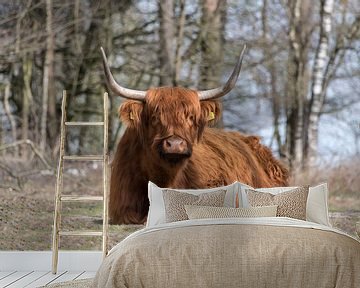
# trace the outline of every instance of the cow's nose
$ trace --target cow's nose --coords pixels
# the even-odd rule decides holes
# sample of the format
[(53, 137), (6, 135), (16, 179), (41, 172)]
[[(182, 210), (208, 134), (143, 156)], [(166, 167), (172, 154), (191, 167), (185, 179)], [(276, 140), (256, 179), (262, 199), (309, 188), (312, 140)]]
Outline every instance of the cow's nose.
[(187, 153), (187, 144), (185, 140), (177, 136), (171, 136), (163, 141), (163, 150), (165, 153), (178, 154)]

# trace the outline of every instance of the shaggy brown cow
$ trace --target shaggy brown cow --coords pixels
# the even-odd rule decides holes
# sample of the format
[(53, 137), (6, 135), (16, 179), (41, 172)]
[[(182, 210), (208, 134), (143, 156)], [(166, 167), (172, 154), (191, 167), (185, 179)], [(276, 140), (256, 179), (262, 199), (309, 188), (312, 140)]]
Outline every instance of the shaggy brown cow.
[(246, 136), (236, 132), (230, 132), (206, 127), (215, 123), (220, 115), (220, 105), (215, 99), (227, 94), (234, 86), (240, 71), (245, 46), (228, 82), (222, 87), (205, 91), (196, 91), (179, 87), (168, 87), (152, 88), (146, 92), (124, 88), (117, 84), (110, 71), (104, 51), (102, 50), (104, 68), (108, 84), (116, 94), (129, 99), (120, 106), (119, 112), (121, 120), (126, 124), (127, 128), (118, 146), (112, 165), (110, 196), (110, 217), (112, 223), (142, 223), (146, 220), (149, 204), (147, 193), (147, 185), (149, 180), (161, 187), (184, 188), (202, 188), (213, 187), (230, 184), (237, 180), (255, 187), (287, 186), (288, 171), (272, 156), (271, 151), (259, 143), (259, 138), (255, 136)]

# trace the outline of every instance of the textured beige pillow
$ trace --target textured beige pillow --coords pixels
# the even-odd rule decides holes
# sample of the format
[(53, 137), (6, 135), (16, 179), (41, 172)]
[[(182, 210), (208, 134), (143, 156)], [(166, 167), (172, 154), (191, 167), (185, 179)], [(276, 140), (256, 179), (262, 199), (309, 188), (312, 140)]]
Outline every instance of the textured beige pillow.
[(277, 213), (277, 205), (269, 206), (242, 208), (221, 207), (199, 206), (189, 205), (185, 205), (185, 209), (189, 219), (193, 219), (216, 218), (233, 218), (237, 217), (237, 218), (260, 217), (275, 217)]
[(163, 191), (163, 196), (165, 207), (165, 214), (166, 222), (173, 222), (178, 221), (185, 220), (189, 219), (187, 215), (185, 210), (184, 205), (191, 205), (214, 206), (223, 206), (226, 192), (226, 190), (221, 190), (213, 192), (205, 193), (199, 195), (195, 195), (187, 193), (174, 190), (167, 189)]
[(309, 186), (305, 187), (299, 187), (295, 189), (275, 195), (270, 193), (259, 192), (250, 189), (246, 189), (246, 193), (248, 198), (249, 204), (252, 206), (261, 206), (278, 205), (277, 216), (282, 217), (288, 217), (302, 220), (306, 220), (306, 209)]

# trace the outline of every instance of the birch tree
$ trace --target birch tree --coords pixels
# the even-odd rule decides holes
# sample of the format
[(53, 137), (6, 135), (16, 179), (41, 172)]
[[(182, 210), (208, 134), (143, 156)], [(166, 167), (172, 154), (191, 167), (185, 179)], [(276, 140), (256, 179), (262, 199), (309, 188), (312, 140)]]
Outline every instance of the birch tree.
[[(347, 30), (344, 20), (337, 35), (331, 35), (334, 0), (322, 0), (317, 11), (314, 8), (310, 2), (295, 0), (287, 3), (289, 26), (289, 31), (288, 35), (289, 45), (286, 90), (287, 96), (286, 103), (286, 156), (295, 173), (301, 169), (307, 169), (316, 163), (318, 151), (318, 130), (320, 118), (326, 102), (326, 94), (329, 84), (343, 60), (346, 52), (352, 50), (352, 42), (356, 37), (360, 27), (360, 16), (356, 18)], [(312, 49), (311, 40), (315, 36), (317, 40), (315, 47), (312, 69), (311, 68)], [(314, 21), (311, 16), (317, 17), (316, 12), (319, 16), (319, 21)], [(330, 37), (334, 45), (330, 47)]]
[(308, 151), (307, 160), (309, 165), (314, 165), (316, 161), (318, 142), (318, 129), (320, 116), (323, 106), (326, 92), (324, 89), (324, 85), (326, 62), (328, 57), (329, 43), (331, 28), (332, 16), (334, 1), (332, 0), (321, 0), (320, 16), (321, 14), (320, 23), (319, 39), (317, 47), (313, 72), (313, 77), (311, 91), (311, 97), (309, 103), (309, 114), (308, 137)]

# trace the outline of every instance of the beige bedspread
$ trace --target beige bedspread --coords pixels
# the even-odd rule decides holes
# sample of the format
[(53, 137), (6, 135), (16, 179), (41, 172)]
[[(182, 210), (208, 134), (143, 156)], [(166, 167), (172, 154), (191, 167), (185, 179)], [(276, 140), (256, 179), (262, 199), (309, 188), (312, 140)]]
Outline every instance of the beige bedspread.
[(354, 239), (331, 230), (325, 227), (321, 230), (303, 225), (304, 221), (288, 221), (295, 224), (288, 226), (279, 224), (267, 225), (237, 222), (233, 220), (227, 223), (219, 221), (215, 224), (208, 221), (194, 225), (190, 222), (178, 224), (160, 229), (145, 229), (124, 240), (115, 247), (103, 262), (94, 280), (93, 287), (219, 287), (223, 288), (234, 287), (275, 287), (280, 288), (297, 287), (322, 288), (320, 287), (360, 288), (360, 243)]

